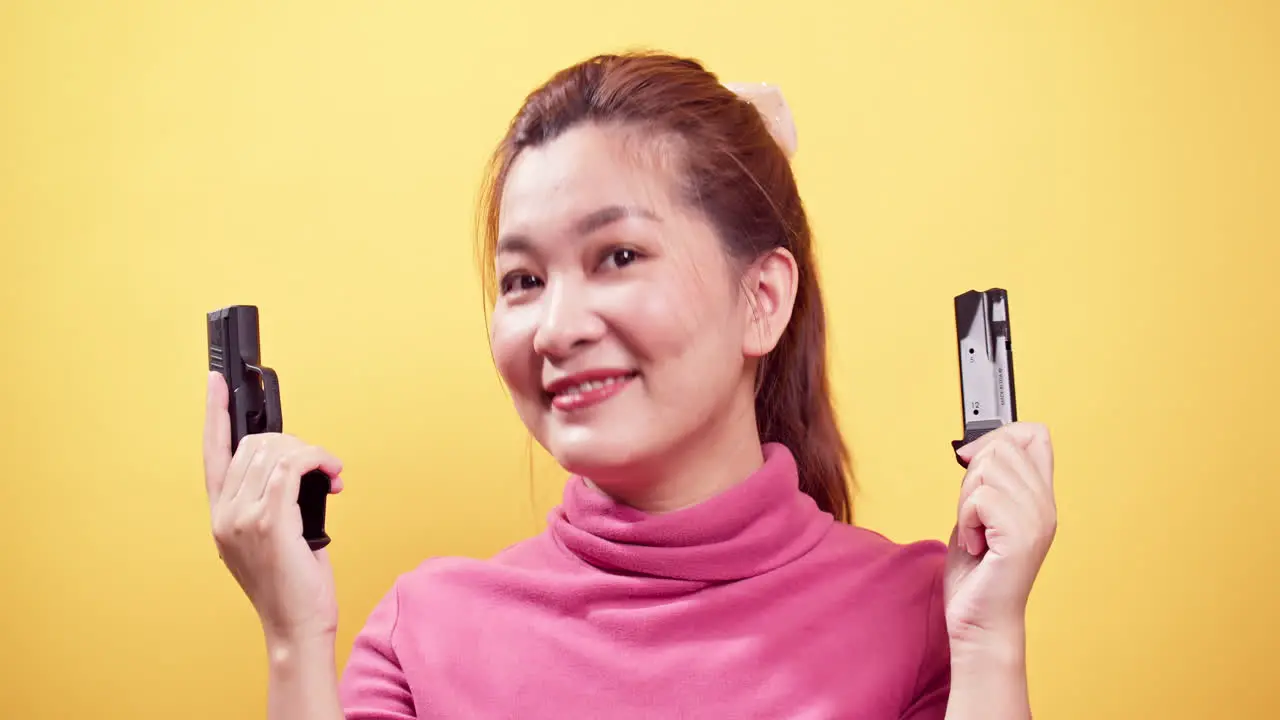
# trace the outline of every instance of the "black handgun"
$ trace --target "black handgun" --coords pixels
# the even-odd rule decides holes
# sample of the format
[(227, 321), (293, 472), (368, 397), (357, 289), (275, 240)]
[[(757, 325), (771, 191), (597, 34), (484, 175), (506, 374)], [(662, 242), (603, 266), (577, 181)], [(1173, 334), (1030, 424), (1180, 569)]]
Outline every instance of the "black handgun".
[[(963, 419), (963, 439), (952, 441), (953, 451), (974, 441), (991, 431), (1017, 421), (1017, 416), (1010, 329), (1008, 294), (1005, 289), (994, 288), (984, 291), (971, 290), (954, 297)], [(958, 462), (967, 468), (967, 463), (957, 455)]]
[[(283, 431), (279, 383), (276, 371), (261, 364), (258, 307), (250, 305), (236, 305), (209, 312), (207, 317), (209, 361), (209, 370), (222, 373), (228, 388), (228, 406), (231, 422), (231, 452), (235, 452), (244, 436), (252, 434)], [(331, 490), (331, 478), (323, 470), (315, 469), (302, 476), (298, 500), (303, 526), (303, 536), (313, 551), (327, 546), (331, 540), (324, 530), (327, 498)]]

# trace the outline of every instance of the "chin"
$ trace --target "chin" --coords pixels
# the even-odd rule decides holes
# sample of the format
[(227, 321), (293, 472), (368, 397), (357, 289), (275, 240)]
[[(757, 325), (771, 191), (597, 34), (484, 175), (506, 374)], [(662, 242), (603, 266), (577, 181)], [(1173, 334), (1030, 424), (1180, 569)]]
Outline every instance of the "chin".
[(602, 433), (593, 428), (562, 428), (552, 429), (542, 444), (557, 462), (569, 473), (586, 477), (594, 481), (606, 482), (611, 478), (617, 478), (628, 475), (637, 467), (644, 464), (645, 459), (654, 456), (653, 452), (628, 434)]

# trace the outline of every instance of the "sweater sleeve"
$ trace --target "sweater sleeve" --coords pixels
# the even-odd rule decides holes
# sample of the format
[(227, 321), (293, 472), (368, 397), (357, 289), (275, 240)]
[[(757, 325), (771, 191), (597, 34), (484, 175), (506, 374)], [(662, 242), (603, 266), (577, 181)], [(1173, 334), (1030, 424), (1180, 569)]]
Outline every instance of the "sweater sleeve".
[(931, 586), (926, 615), (922, 624), (925, 628), (923, 650), (916, 683), (911, 699), (901, 716), (901, 720), (944, 720), (950, 691), (950, 646), (945, 617), (944, 577), (945, 569), (940, 563)]
[(375, 607), (355, 639), (339, 685), (339, 694), (346, 720), (416, 720), (416, 714), (413, 699), (406, 676), (396, 654), (393, 638), (399, 615), (398, 582)]

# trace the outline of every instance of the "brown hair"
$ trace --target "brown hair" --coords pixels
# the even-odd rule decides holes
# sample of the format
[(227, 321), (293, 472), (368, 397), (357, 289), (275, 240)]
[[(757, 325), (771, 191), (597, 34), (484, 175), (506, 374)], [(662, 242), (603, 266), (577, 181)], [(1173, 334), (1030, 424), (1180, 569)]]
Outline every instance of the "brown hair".
[(481, 196), (479, 257), (487, 302), (493, 304), (496, 290), (492, 269), (497, 238), (501, 194), (511, 165), (522, 149), (546, 143), (580, 122), (599, 122), (639, 128), (657, 137), (675, 137), (678, 143), (686, 200), (706, 214), (731, 256), (747, 262), (779, 246), (792, 252), (799, 267), (799, 286), (792, 318), (775, 348), (759, 364), (755, 405), (760, 440), (783, 443), (796, 456), (802, 490), (840, 521), (852, 522), (850, 487), (853, 483), (848, 452), (837, 426), (827, 376), (825, 320), (809, 225), (789, 161), (755, 108), (726, 87), (697, 61), (658, 53), (636, 52), (597, 56), (561, 71), (528, 96), (493, 155)]

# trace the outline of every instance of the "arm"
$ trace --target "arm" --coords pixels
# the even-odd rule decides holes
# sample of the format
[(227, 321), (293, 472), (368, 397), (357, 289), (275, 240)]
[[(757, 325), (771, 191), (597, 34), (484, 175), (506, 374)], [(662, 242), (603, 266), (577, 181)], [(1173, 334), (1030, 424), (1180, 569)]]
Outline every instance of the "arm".
[(952, 652), (950, 697), (946, 705), (945, 720), (1029, 720), (1032, 716), (1029, 699), (1025, 655), (1025, 632), (1021, 632), (1015, 637), (1011, 636), (976, 645), (953, 643)]
[(925, 629), (920, 662), (915, 685), (911, 693), (911, 702), (901, 715), (901, 720), (943, 720), (947, 718), (948, 700), (952, 685), (950, 646), (944, 611), (944, 568), (939, 564), (930, 587), (923, 624)]
[(375, 608), (355, 640), (350, 658), (340, 680), (336, 670), (335, 639), (332, 635), (316, 636), (309, 639), (277, 639), (268, 637), (269, 674), (268, 689), (268, 720), (416, 720), (413, 698), (393, 647), (392, 637), (398, 617), (398, 594), (394, 588)]
[(344, 720), (416, 720), (417, 716), (414, 699), (407, 677), (395, 648), (394, 635), (401, 611), (398, 582), (374, 608), (353, 644), (353, 648), (337, 688), (340, 703), (346, 714)]
[(910, 705), (902, 712), (901, 720), (1031, 720), (1025, 657), (1025, 622), (1010, 623), (1002, 630), (995, 629), (958, 636), (949, 630), (945, 614), (945, 570), (940, 567), (929, 594), (929, 601), (923, 624), (925, 632), (920, 666)]
[(268, 640), (269, 675), (268, 684), (268, 720), (346, 720), (339, 701), (337, 675), (335, 668), (334, 637), (321, 636), (310, 640)]
[(1056, 533), (1057, 517), (1053, 491), (1053, 452), (1047, 429), (1037, 425), (1016, 422), (992, 432), (956, 452), (967, 464), (956, 525), (949, 545), (945, 587), (946, 614), (951, 660), (951, 688), (945, 718), (949, 720), (1027, 720), (1031, 718), (1026, 665), (1026, 607), (1032, 586)]
[[(1032, 716), (1029, 700), (1025, 659), (1024, 632), (1015, 637), (1011, 634), (1003, 640), (978, 643), (952, 642), (948, 651), (948, 640), (944, 630), (929, 633), (919, 684), (913, 693), (913, 702), (901, 716), (901, 720), (1029, 720)], [(930, 627), (936, 627), (936, 618), (931, 618)]]

